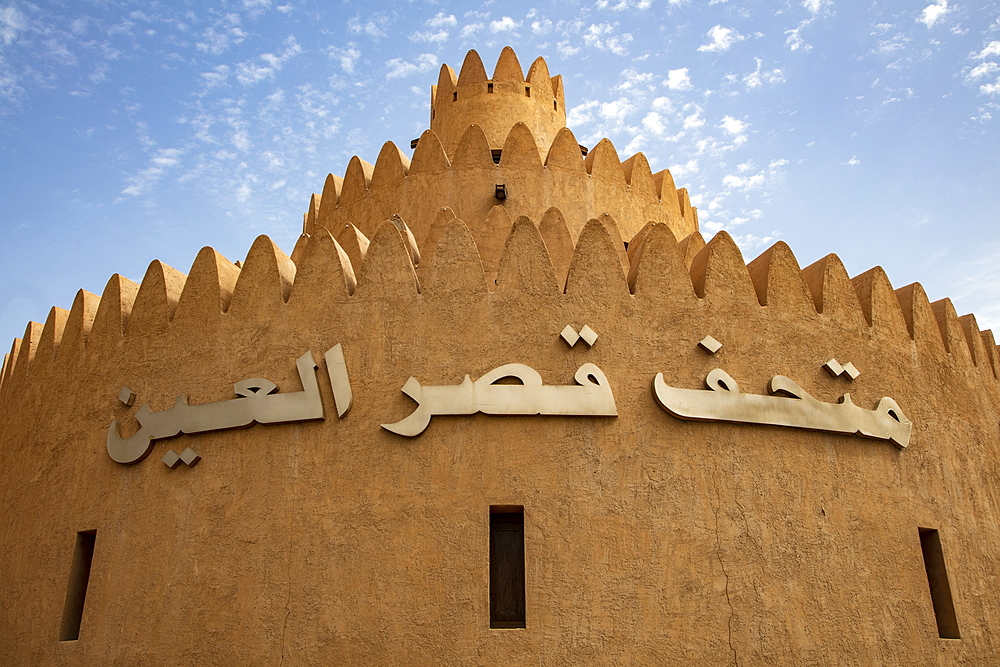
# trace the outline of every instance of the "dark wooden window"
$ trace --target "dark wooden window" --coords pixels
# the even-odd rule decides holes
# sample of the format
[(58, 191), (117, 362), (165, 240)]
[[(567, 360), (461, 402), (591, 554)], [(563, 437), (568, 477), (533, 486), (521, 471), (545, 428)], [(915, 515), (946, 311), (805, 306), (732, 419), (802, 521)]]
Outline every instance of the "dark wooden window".
[(63, 641), (78, 640), (93, 557), (96, 538), (96, 530), (77, 532), (75, 546), (59, 639)]
[(940, 638), (960, 639), (960, 634), (938, 529), (918, 528), (923, 558)]
[(491, 508), (490, 521), (490, 628), (526, 628), (525, 601), (524, 530), (524, 519), (523, 508), (504, 506)]

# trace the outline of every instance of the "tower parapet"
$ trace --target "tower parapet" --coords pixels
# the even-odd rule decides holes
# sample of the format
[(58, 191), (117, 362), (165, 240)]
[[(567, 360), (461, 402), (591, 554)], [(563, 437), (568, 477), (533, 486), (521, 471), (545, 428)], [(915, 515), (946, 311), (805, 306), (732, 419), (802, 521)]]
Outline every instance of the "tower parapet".
[(448, 64), (442, 65), (437, 85), (431, 86), (431, 128), (438, 136), (447, 154), (453, 156), (464, 133), (470, 125), (478, 125), (484, 130), (491, 150), (500, 151), (512, 127), (523, 122), (531, 132), (543, 160), (556, 135), (566, 124), (565, 103), (561, 76), (550, 77), (547, 65), (541, 56), (533, 62), (525, 76), (514, 51), (508, 46), (503, 49), (498, 59), (492, 79), (488, 78), (481, 58), (475, 50), (468, 51), (458, 77)]

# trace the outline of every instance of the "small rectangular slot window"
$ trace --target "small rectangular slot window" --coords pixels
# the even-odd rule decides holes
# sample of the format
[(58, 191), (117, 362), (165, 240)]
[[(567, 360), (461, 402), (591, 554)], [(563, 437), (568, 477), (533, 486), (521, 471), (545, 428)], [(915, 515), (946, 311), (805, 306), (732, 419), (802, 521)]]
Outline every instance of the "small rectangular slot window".
[(525, 599), (524, 532), (524, 521), (523, 506), (491, 506), (490, 514), (490, 628), (526, 628)]
[(94, 552), (96, 537), (96, 530), (77, 532), (76, 541), (65, 603), (62, 623), (59, 637), (60, 641), (71, 641), (78, 640)]
[(525, 86), (525, 93), (528, 98), (529, 96), (530, 98), (531, 94), (530, 86)]
[(458, 95), (457, 91), (454, 91), (453, 94), (453, 101), (457, 101)]
[(491, 149), (491, 155), (492, 159), (495, 164), (499, 164), (501, 159), (502, 153), (502, 149)]
[(558, 109), (557, 105), (557, 101), (555, 99), (553, 102), (553, 106), (554, 110), (556, 110)]
[(961, 639), (960, 635), (938, 529), (918, 528), (920, 538), (922, 553), (940, 638)]
[(494, 84), (492, 83), (488, 83), (487, 86), (487, 92), (489, 93), (493, 93), (494, 91)]

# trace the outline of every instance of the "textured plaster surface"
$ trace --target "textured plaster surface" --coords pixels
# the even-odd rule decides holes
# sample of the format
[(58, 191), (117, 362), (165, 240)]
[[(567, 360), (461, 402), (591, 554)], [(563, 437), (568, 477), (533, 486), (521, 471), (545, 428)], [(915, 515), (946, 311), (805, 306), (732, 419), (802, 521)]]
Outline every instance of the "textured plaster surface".
[[(140, 285), (114, 275), (101, 298), (81, 291), (69, 313), (58, 309), (14, 343), (0, 379), (0, 665), (275, 665), (466, 664), (611, 665), (983, 665), (997, 662), (998, 503), (1000, 397), (994, 339), (944, 300), (931, 305), (918, 284), (895, 290), (878, 267), (851, 280), (833, 254), (802, 270), (781, 242), (748, 265), (725, 232), (706, 244), (694, 227), (683, 234), (669, 220), (627, 228), (567, 212), (540, 195), (529, 216), (516, 207), (492, 215), (506, 231), (481, 259), (475, 220), (464, 220), (459, 197), (428, 217), (408, 219), (426, 259), (415, 270), (397, 227), (370, 216), (355, 219), (367, 242), (345, 249), (319, 224), (296, 249), (297, 265), (262, 236), (239, 268), (207, 247), (186, 274), (154, 261)], [(835, 402), (846, 392), (864, 409), (891, 395), (915, 425), (908, 449), (887, 442), (777, 427), (679, 421), (656, 406), (650, 384), (658, 371), (673, 386), (697, 390), (714, 367), (726, 369), (747, 393), (764, 394), (772, 375), (787, 375), (820, 401)], [(378, 427), (408, 415), (416, 405), (399, 390), (411, 374), (424, 384), (454, 384), (510, 362), (529, 364), (550, 384), (567, 384), (585, 361), (599, 365), (614, 391), (619, 417), (435, 417), (422, 436), (407, 440)], [(309, 349), (317, 361), (327, 419), (158, 440), (149, 458), (132, 466), (116, 465), (104, 451), (107, 426), (116, 419), (129, 436), (139, 405), (168, 410), (181, 392), (194, 404), (233, 399), (232, 384), (247, 377), (269, 378), (283, 391), (301, 390), (294, 360)], [(524, 506), (527, 628), (489, 628), (489, 506)], [(939, 529), (963, 639), (938, 639), (917, 528)], [(97, 529), (94, 560), (79, 641), (57, 642), (76, 532)], [(352, 411), (337, 420), (322, 353), (341, 342), (355, 395)], [(594, 346), (567, 347), (558, 332), (587, 325), (600, 335)], [(204, 458), (197, 466), (168, 469), (159, 457), (191, 446)], [(833, 357), (862, 371), (857, 381), (831, 377), (821, 365)], [(697, 345), (708, 334), (724, 345), (714, 356)], [(122, 386), (138, 394), (132, 408), (117, 400)]]

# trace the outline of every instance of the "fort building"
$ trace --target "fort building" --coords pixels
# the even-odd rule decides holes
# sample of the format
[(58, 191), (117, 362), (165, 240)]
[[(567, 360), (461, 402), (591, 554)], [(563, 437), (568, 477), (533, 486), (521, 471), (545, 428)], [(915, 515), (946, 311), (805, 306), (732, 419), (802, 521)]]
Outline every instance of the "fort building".
[(14, 341), (0, 375), (0, 665), (985, 665), (1000, 662), (1000, 395), (995, 338), (945, 299), (931, 303), (918, 283), (895, 289), (879, 266), (851, 278), (834, 254), (803, 268), (782, 241), (748, 263), (725, 231), (705, 242), (689, 197), (665, 169), (654, 174), (642, 152), (622, 160), (609, 140), (583, 148), (566, 125), (563, 84), (540, 57), (525, 72), (512, 50), (504, 48), (491, 78), (474, 50), (457, 73), (446, 64), (431, 89), (430, 126), (406, 152), (387, 141), (372, 165), (356, 156), (308, 202), (303, 231), (290, 256), (262, 235), (239, 263), (204, 247), (186, 273), (154, 260), (139, 284), (115, 274), (100, 296), (83, 291)]

